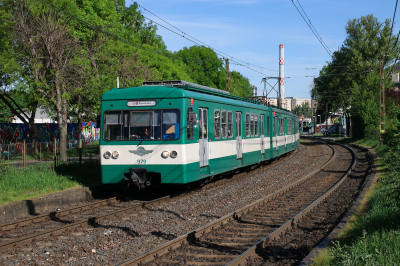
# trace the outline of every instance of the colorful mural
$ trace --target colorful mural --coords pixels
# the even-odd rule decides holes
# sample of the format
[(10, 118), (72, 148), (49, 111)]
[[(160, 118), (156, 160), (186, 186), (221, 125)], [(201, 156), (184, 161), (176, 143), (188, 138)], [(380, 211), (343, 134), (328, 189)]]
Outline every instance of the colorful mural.
[[(27, 125), (23, 124), (4, 123), (0, 123), (0, 144), (11, 144), (22, 143), (25, 138), (27, 143), (31, 143), (32, 141), (31, 136), (30, 138), (32, 132), (29, 132)], [(48, 123), (46, 124), (35, 124), (33, 130), (37, 131), (36, 132), (37, 138), (37, 142), (54, 142), (54, 138), (55, 139), (59, 140), (59, 133), (58, 124), (54, 123), (50, 124)], [(81, 136), (83, 142), (90, 142), (99, 140), (100, 128), (96, 128), (96, 123), (82, 123), (81, 126), (82, 131)], [(69, 123), (67, 126), (67, 141), (73, 142), (78, 140), (78, 123)]]

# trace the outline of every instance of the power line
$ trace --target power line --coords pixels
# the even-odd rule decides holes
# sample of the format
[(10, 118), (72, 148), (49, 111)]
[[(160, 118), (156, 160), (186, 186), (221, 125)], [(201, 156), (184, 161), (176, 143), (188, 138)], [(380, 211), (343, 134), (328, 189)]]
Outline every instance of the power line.
[(325, 43), (322, 38), (319, 34), (314, 26), (311, 22), (311, 21), (307, 15), (305, 11), (299, 1), (300, 0), (297, 0), (297, 1), (303, 12), (309, 21), (310, 24), (315, 31), (319, 38), (322, 42), (324, 46), (328, 49), (330, 53), (332, 53)]
[(112, 33), (106, 31), (75, 16), (61, 9), (45, 0), (37, 0), (43, 3), (48, 5), (54, 9), (65, 14), (70, 17), (73, 18), (82, 23), (97, 31), (102, 33), (110, 37), (120, 41), (126, 44), (142, 50), (146, 51), (150, 53), (157, 54), (170, 58), (183, 60), (183, 59), (191, 61), (197, 61), (218, 60), (222, 60), (220, 59), (200, 59), (184, 58), (178, 57), (175, 55), (169, 54), (164, 52), (160, 50), (155, 50), (148, 48), (144, 46), (124, 39)]
[(43, 3), (48, 5), (54, 9), (65, 14), (70, 17), (73, 18), (82, 23), (97, 31), (98, 31), (106, 35), (122, 42), (129, 45), (146, 51), (151, 53), (155, 53), (168, 57), (174, 57), (177, 59), (176, 57), (168, 54), (166, 54), (159, 50), (153, 50), (146, 47), (142, 45), (137, 44), (133, 42), (128, 41), (112, 33), (108, 32), (77, 17), (61, 9), (45, 0), (37, 0)]
[[(172, 54), (167, 54), (159, 50), (153, 50), (143, 46), (126, 40), (116, 35), (106, 31), (79, 18), (61, 9), (45, 0), (37, 0), (43, 3), (48, 5), (54, 9), (62, 12), (68, 16), (77, 20), (93, 29), (102, 33), (106, 35), (122, 42), (126, 44), (148, 52), (153, 53), (159, 54), (169, 58), (171, 58), (183, 60), (185, 58), (181, 58), (171, 55)], [(264, 73), (260, 72), (240, 63), (236, 62), (238, 66), (242, 66), (260, 74), (264, 75)]]
[(323, 39), (320, 40), (312, 28), (308, 23), (306, 19), (305, 19), (303, 15), (293, 1), (293, 0), (292, 1), (292, 2), (295, 7), (299, 13), (302, 17), (303, 19), (309, 27), (313, 33), (316, 37), (327, 52), (329, 56), (330, 55), (331, 57), (331, 53), (329, 49), (326, 48), (328, 47), (325, 47), (321, 40)]
[(323, 75), (315, 76), (317, 75), (311, 76), (305, 76), (289, 77), (285, 77), (285, 79), (292, 78), (299, 78), (310, 77), (315, 78), (329, 76), (338, 76), (353, 75), (367, 73), (371, 73), (372, 71), (376, 71), (376, 69), (374, 70), (370, 70), (359, 72), (347, 73), (331, 74)]
[[(142, 15), (145, 18), (170, 31), (190, 41), (199, 45), (201, 45), (198, 43), (200, 43), (213, 50), (218, 54), (217, 52), (219, 52), (221, 56), (225, 56), (229, 58), (233, 59), (248, 65), (248, 66), (252, 66), (272, 71), (278, 71), (276, 70), (270, 69), (249, 63), (229, 55), (219, 50), (212, 47), (205, 43), (186, 33), (174, 26), (170, 23), (158, 16), (139, 4), (137, 5), (139, 6), (148, 12), (161, 20), (182, 33), (182, 35), (168, 28), (153, 20)], [(244, 66), (245, 65), (239, 63), (238, 65)], [(191, 40), (185, 36), (187, 36), (194, 40)]]

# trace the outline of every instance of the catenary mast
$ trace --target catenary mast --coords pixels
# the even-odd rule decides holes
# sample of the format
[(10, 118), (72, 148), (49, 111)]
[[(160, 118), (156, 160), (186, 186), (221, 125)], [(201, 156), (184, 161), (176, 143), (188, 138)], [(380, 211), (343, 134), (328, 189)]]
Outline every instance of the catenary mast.
[(284, 76), (284, 45), (282, 44), (280, 44), (279, 49), (279, 82), (279, 98), (278, 100), (279, 104), (277, 105), (282, 106), (283, 99), (285, 99), (285, 95)]

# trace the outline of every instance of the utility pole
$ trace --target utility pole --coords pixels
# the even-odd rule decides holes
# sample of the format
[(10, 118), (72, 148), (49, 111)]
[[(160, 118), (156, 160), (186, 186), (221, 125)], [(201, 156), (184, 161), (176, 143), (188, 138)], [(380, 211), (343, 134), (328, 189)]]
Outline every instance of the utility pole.
[(384, 80), (384, 68), (383, 55), (380, 55), (380, 108), (380, 114), (379, 133), (379, 142), (381, 147), (382, 145), (382, 133), (386, 132), (385, 131), (385, 99)]
[(226, 91), (230, 92), (230, 80), (229, 65), (229, 59), (225, 59), (226, 67)]

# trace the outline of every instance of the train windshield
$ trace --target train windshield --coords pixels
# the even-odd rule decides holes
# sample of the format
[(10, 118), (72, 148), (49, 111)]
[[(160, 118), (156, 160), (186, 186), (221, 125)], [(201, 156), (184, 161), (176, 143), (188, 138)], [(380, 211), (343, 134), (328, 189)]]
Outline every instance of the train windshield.
[(179, 139), (180, 133), (180, 111), (177, 109), (163, 109), (161, 110), (134, 110), (112, 111), (106, 111), (103, 118), (104, 130), (103, 139), (108, 141), (121, 140), (141, 140), (145, 141), (156, 140), (170, 140)]

